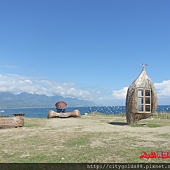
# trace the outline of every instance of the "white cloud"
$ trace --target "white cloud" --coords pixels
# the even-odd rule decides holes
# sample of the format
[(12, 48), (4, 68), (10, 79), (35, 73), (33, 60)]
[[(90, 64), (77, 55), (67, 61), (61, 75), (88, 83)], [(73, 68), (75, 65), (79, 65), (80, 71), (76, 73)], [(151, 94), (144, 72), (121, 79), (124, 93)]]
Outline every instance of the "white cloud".
[[(56, 81), (51, 81), (42, 79), (38, 79), (34, 77), (29, 77), (15, 74), (1, 75), (0, 73), (0, 91), (3, 92), (11, 92), (17, 94), (17, 93), (26, 92), (34, 94), (44, 94), (48, 96), (57, 95), (59, 95), (65, 97), (77, 98), (81, 99), (90, 100), (97, 102), (104, 105), (108, 105), (109, 103), (113, 105), (117, 104), (124, 103), (126, 96), (128, 87), (125, 87), (119, 90), (113, 90), (112, 92), (105, 90), (97, 90), (94, 86), (93, 89), (95, 90), (87, 90), (83, 88), (84, 90), (81, 89), (81, 85), (78, 89), (75, 84), (71, 82), (60, 83)], [(158, 98), (167, 99), (167, 103), (169, 101), (168, 98), (170, 98), (170, 80), (165, 80), (160, 83), (156, 83), (154, 84), (157, 91), (158, 97)]]
[(3, 92), (8, 92), (17, 93), (26, 92), (34, 94), (44, 94), (48, 96), (56, 95), (60, 95), (64, 97), (69, 97), (83, 99), (92, 100), (96, 93), (90, 91), (78, 89), (75, 88), (73, 83), (61, 83), (54, 81), (43, 80), (32, 77), (28, 77), (20, 75), (13, 74), (10, 74), (6, 75), (0, 75), (0, 91)]
[(114, 90), (112, 93), (113, 97), (117, 98), (118, 99), (125, 99), (128, 87), (124, 87), (123, 89), (118, 90)]
[(166, 80), (160, 83), (156, 83), (154, 84), (157, 91), (157, 93), (160, 98), (165, 97), (170, 97), (170, 80)]
[(1, 67), (8, 68), (17, 68), (19, 66), (11, 65), (5, 65)]
[[(159, 98), (165, 98), (170, 97), (170, 80), (166, 80), (160, 83), (154, 83), (154, 85), (156, 89), (158, 97)], [(128, 88), (129, 87), (125, 87), (119, 90), (114, 90), (112, 93), (113, 97), (117, 98), (118, 99), (125, 99), (126, 97), (127, 92)]]
[(90, 96), (90, 92), (88, 91), (77, 89), (74, 87), (70, 86), (70, 84), (67, 85), (66, 83), (62, 84), (55, 83), (50, 86), (50, 90), (52, 93), (53, 94), (57, 94), (61, 95), (65, 97), (72, 97), (85, 99), (87, 98), (91, 98)]

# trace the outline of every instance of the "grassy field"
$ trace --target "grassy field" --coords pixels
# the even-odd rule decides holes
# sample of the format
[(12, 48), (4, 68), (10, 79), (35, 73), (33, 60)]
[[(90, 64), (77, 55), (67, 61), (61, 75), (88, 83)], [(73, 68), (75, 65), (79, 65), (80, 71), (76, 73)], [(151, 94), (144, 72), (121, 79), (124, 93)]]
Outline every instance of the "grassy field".
[(0, 129), (0, 163), (107, 163), (165, 163), (170, 162), (170, 159), (154, 158), (156, 159), (140, 159), (141, 152), (147, 152), (170, 151), (170, 119), (157, 119), (153, 118), (139, 121), (138, 125), (131, 126), (127, 125), (125, 116), (115, 116), (97, 115), (91, 115), (83, 116), (80, 118), (71, 118), (61, 119), (57, 118), (51, 119), (29, 118), (25, 118), (25, 127), (9, 129)]

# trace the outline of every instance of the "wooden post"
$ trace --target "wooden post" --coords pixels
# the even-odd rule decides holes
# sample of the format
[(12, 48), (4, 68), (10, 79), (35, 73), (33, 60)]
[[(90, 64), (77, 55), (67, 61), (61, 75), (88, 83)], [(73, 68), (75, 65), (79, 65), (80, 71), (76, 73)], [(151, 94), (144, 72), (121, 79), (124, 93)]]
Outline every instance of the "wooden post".
[(9, 117), (4, 117), (0, 118), (0, 128), (15, 128), (24, 126), (24, 116), (23, 118), (24, 114), (12, 114), (15, 116), (13, 118)]

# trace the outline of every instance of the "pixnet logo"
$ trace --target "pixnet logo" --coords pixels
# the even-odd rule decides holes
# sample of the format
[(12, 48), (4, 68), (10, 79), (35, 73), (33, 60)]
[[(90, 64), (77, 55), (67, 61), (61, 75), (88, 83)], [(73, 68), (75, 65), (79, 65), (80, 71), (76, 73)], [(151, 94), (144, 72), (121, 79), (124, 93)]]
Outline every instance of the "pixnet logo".
[(149, 152), (151, 153), (143, 152), (141, 153), (140, 158), (150, 159), (151, 158), (170, 158), (170, 151), (164, 151), (166, 152), (159, 151), (157, 152)]

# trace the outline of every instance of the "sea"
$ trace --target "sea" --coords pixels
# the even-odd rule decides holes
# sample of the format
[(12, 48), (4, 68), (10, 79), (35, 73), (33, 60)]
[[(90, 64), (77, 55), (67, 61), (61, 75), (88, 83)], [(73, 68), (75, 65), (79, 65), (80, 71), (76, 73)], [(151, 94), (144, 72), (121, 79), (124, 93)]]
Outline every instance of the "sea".
[[(21, 113), (25, 114), (24, 117), (33, 118), (47, 118), (48, 112), (51, 110), (56, 111), (56, 108), (0, 108), (0, 116), (6, 116), (13, 117), (13, 114), (17, 113)], [(122, 114), (126, 113), (126, 107), (124, 106), (92, 106), (90, 107), (68, 107), (66, 108), (66, 112), (71, 112), (76, 109), (77, 109), (80, 111), (81, 115), (86, 115), (92, 112), (98, 112), (104, 114)], [(161, 112), (165, 112), (170, 113), (170, 105), (159, 105), (156, 112), (160, 113)]]

